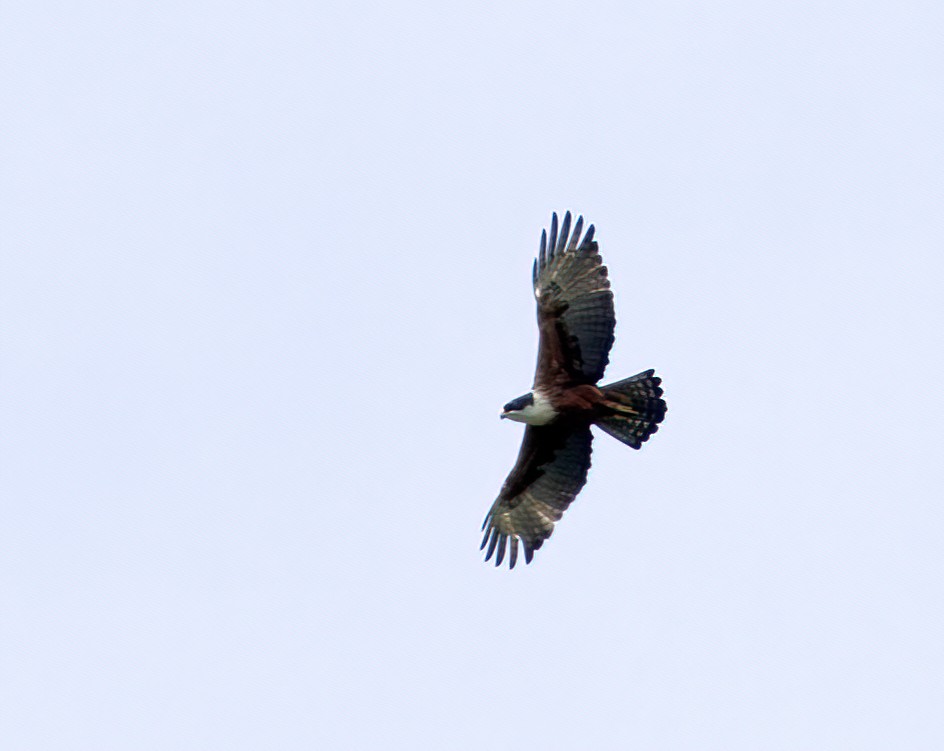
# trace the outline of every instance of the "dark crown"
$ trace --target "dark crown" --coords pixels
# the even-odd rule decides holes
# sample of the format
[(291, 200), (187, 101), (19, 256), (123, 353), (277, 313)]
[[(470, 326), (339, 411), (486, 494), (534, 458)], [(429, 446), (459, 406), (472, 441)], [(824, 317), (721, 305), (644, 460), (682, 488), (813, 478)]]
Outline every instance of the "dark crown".
[(534, 404), (533, 394), (530, 393), (512, 400), (504, 406), (504, 412), (515, 412), (523, 410), (526, 407)]

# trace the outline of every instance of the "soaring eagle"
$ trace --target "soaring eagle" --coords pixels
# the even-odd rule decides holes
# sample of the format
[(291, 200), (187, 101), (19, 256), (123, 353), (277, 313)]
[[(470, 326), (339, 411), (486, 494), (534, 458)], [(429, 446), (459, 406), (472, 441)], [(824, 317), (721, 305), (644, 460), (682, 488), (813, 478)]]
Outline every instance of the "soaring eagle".
[(571, 235), (571, 214), (566, 212), (558, 234), (558, 215), (553, 213), (549, 237), (544, 230), (532, 274), (540, 341), (532, 391), (505, 404), (501, 417), (527, 424), (517, 461), (485, 519), (482, 549), (487, 547), (486, 562), (495, 554), (495, 565), (499, 567), (508, 553), (510, 569), (516, 564), (520, 539), (528, 564), (585, 483), (591, 462), (592, 424), (636, 450), (656, 431), (666, 412), (660, 380), (651, 369), (615, 383), (598, 387), (608, 361), (608, 354), (614, 340), (615, 314), (611, 288), (591, 224), (580, 241), (584, 218), (578, 217)]

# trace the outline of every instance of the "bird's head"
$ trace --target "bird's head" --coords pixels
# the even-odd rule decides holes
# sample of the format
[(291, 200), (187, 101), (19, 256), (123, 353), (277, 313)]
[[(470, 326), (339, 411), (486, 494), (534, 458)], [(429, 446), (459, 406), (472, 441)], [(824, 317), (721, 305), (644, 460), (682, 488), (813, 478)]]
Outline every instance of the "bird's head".
[(504, 407), (501, 417), (528, 424), (538, 426), (547, 425), (558, 417), (558, 411), (553, 407), (550, 399), (540, 391), (533, 391), (507, 403)]
[(528, 409), (529, 407), (533, 408), (534, 402), (534, 394), (532, 392), (514, 399), (504, 405), (503, 410), (500, 416), (503, 420), (505, 418), (520, 422), (526, 422)]

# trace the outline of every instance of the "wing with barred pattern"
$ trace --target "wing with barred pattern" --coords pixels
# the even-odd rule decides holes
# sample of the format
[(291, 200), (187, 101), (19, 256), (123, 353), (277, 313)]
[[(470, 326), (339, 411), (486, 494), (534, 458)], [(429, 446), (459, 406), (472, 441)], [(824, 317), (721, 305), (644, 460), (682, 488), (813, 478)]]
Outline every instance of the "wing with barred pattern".
[(571, 213), (566, 212), (559, 234), (557, 214), (553, 213), (550, 236), (543, 230), (540, 251), (533, 268), (533, 286), (536, 299), (540, 339), (535, 384), (557, 382), (573, 384), (586, 383), (594, 384), (602, 378), (614, 339), (615, 317), (613, 297), (606, 269), (598, 252), (598, 244), (593, 241), (594, 228), (591, 224), (581, 241), (583, 218), (579, 216), (571, 233)]
[(522, 544), (526, 562), (530, 563), (534, 553), (552, 533), (554, 526), (585, 484), (590, 465), (592, 436), (588, 424), (576, 425), (563, 421), (544, 426), (527, 426), (517, 461), (483, 523), (484, 536), (481, 547), (487, 548), (486, 561), (496, 554), (495, 565), (500, 566), (508, 552), (510, 568), (514, 568), (517, 560), (519, 539)]

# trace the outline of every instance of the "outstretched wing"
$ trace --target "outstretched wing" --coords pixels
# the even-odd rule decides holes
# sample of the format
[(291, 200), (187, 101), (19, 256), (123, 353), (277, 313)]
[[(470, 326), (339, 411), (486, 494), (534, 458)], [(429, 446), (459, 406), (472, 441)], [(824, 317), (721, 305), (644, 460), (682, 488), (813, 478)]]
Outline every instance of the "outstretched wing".
[(559, 236), (557, 214), (553, 214), (549, 240), (546, 232), (542, 231), (540, 251), (533, 268), (533, 282), (540, 338), (535, 385), (550, 383), (595, 383), (602, 378), (614, 338), (615, 317), (613, 298), (606, 269), (598, 252), (598, 244), (593, 241), (594, 227), (589, 227), (584, 238), (579, 241), (584, 219), (579, 217), (571, 234), (571, 214), (566, 212)]
[(588, 425), (570, 425), (566, 421), (545, 426), (527, 426), (517, 461), (483, 523), (484, 536), (481, 547), (488, 547), (485, 560), (489, 560), (497, 550), (496, 566), (501, 565), (510, 542), (509, 565), (514, 569), (518, 552), (518, 541), (522, 541), (526, 563), (530, 563), (534, 553), (551, 534), (554, 526), (585, 484), (590, 464), (592, 436)]

